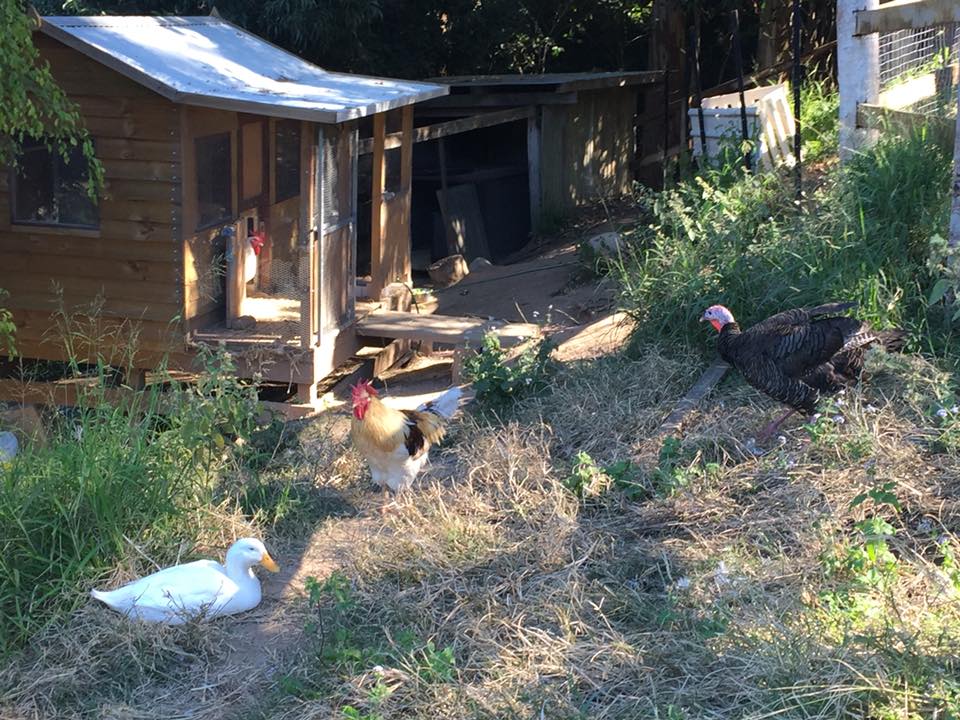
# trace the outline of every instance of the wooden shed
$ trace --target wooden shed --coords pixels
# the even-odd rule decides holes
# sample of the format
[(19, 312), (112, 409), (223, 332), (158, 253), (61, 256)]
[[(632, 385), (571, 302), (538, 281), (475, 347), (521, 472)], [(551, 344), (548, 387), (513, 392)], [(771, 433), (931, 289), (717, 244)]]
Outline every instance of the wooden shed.
[(434, 78), (450, 88), (450, 93), (415, 105), (412, 214), (415, 256), (435, 259), (452, 251), (462, 251), (469, 257), (482, 254), (495, 261), (508, 256), (524, 244), (532, 231), (600, 197), (611, 198), (631, 192), (638, 136), (644, 121), (639, 112), (641, 90), (662, 83), (663, 72), (623, 71), (521, 75), (492, 75)]
[[(38, 142), (28, 141), (18, 165), (0, 177), (0, 287), (10, 293), (1, 303), (13, 312), (20, 356), (31, 360), (102, 359), (134, 369), (137, 376), (166, 359), (175, 367), (192, 368), (201, 344), (223, 345), (236, 356), (240, 374), (296, 384), (303, 400), (315, 400), (317, 383), (357, 349), (356, 240), (358, 195), (371, 197), (367, 294), (375, 298), (386, 284), (410, 279), (410, 195), (414, 103), (447, 94), (446, 86), (327, 72), (215, 16), (205, 17), (44, 17), (34, 40), (57, 80), (80, 109), (106, 173), (105, 189), (96, 203), (83, 195), (85, 168), (79, 154), (67, 164)], [(361, 130), (371, 151), (370, 188), (357, 192), (357, 161)], [(0, 399), (23, 397), (9, 380), (0, 382)], [(395, 138), (388, 152), (385, 136)]]

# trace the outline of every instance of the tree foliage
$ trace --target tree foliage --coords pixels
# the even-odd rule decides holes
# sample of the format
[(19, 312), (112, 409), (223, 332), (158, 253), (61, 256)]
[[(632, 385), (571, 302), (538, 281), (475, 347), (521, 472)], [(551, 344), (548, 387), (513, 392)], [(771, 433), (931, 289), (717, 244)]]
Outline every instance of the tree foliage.
[(32, 40), (34, 21), (17, 0), (0, 0), (0, 25), (4, 30), (0, 35), (0, 139), (0, 165), (14, 162), (26, 137), (44, 138), (52, 151), (58, 151), (67, 161), (69, 148), (80, 145), (90, 168), (89, 190), (93, 193), (102, 182), (102, 168), (95, 158), (93, 145), (76, 107), (57, 84), (51, 74), (48, 63), (41, 61)]

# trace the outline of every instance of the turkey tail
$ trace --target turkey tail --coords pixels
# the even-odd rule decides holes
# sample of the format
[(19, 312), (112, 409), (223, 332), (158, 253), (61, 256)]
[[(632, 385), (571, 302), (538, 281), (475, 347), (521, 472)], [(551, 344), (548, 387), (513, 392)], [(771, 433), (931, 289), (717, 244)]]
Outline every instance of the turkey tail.
[(838, 314), (857, 307), (858, 303), (854, 301), (840, 302), (829, 303), (807, 309), (807, 313), (812, 317), (816, 317), (826, 315)]
[(461, 388), (457, 386), (453, 386), (435, 399), (421, 406), (418, 410), (435, 414), (445, 419), (449, 419), (456, 411), (459, 406), (460, 399), (462, 394)]
[(903, 352), (907, 338), (907, 333), (903, 329), (897, 328), (881, 331), (876, 333), (877, 338), (886, 351), (891, 352)]

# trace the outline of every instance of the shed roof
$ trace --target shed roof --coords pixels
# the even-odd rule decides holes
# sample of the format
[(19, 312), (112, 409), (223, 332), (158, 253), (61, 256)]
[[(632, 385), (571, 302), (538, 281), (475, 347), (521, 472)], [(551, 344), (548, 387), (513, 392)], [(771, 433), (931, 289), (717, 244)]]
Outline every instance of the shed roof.
[(453, 76), (431, 78), (431, 82), (442, 83), (452, 87), (461, 87), (474, 89), (483, 88), (490, 89), (508, 87), (512, 90), (526, 87), (549, 91), (564, 92), (609, 87), (620, 87), (641, 84), (649, 84), (661, 82), (663, 77), (663, 71), (613, 71), (606, 72), (553, 73), (541, 74), (509, 74)]
[(447, 94), (445, 85), (371, 77), (326, 71), (216, 16), (185, 17), (107, 16), (85, 17), (46, 16), (42, 20), (41, 31), (173, 101), (180, 103), (328, 123), (341, 122)]

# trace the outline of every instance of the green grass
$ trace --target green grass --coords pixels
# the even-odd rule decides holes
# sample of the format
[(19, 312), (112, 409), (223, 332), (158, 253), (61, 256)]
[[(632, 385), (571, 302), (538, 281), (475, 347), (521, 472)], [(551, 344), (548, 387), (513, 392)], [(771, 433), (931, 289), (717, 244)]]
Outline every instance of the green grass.
[(928, 306), (927, 299), (940, 274), (929, 269), (940, 260), (930, 237), (945, 233), (949, 210), (950, 155), (922, 132), (905, 138), (887, 138), (845, 167), (832, 169), (812, 196), (799, 205), (794, 204), (791, 179), (775, 174), (746, 175), (734, 167), (689, 179), (660, 194), (641, 194), (639, 200), (650, 221), (634, 228), (617, 271), (622, 287), (622, 303), (641, 323), (637, 340), (669, 340), (706, 348), (708, 335), (697, 321), (704, 308), (715, 303), (727, 304), (741, 323), (748, 325), (786, 308), (840, 299), (858, 300), (862, 317), (881, 326), (902, 325), (910, 331), (916, 346), (945, 357), (957, 342), (953, 328), (944, 322), (942, 308)]

